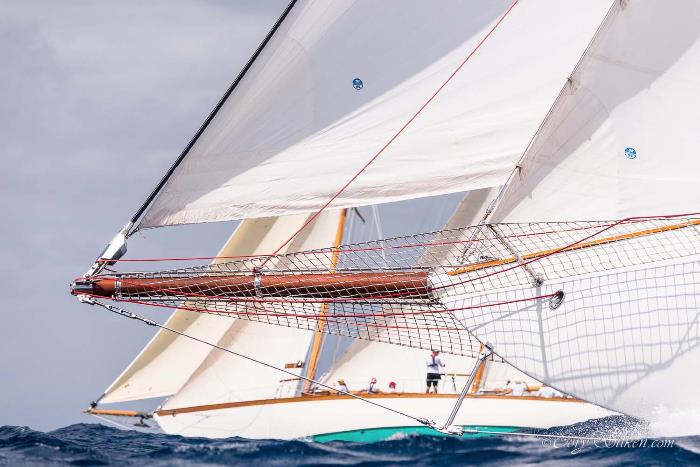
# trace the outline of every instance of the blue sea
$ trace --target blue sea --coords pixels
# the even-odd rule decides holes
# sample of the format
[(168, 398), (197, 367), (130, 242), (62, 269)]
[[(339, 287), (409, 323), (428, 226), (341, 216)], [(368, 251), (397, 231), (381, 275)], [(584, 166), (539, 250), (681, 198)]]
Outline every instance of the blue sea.
[[(374, 466), (509, 465), (523, 465), (558, 466), (563, 464), (588, 466), (700, 465), (700, 436), (646, 440), (646, 446), (639, 446), (640, 441), (632, 442), (587, 442), (552, 438), (546, 439), (511, 436), (487, 437), (473, 439), (440, 437), (421, 435), (368, 444), (339, 442), (321, 443), (298, 441), (230, 439), (214, 440), (121, 430), (97, 424), (76, 424), (48, 432), (36, 431), (26, 427), (6, 426), (0, 428), (0, 465), (64, 465), (87, 466), (122, 465), (172, 466), (211, 465), (305, 466), (310, 465)], [(573, 428), (572, 432), (586, 434), (601, 433), (600, 426), (592, 427), (583, 424)], [(561, 430), (541, 432), (562, 434)]]

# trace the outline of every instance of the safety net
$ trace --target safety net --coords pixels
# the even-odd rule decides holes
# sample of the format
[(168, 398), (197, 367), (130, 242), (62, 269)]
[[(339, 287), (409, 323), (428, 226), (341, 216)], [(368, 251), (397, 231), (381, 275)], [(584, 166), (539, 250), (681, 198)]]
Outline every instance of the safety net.
[[(156, 272), (112, 272), (88, 278), (80, 293), (151, 306), (217, 314), (265, 323), (469, 356), (477, 356), (481, 346), (474, 328), (492, 316), (501, 317), (534, 307), (561, 314), (560, 305), (576, 298), (581, 291), (567, 289), (569, 278), (594, 277), (612, 273), (641, 274), (666, 262), (697, 255), (700, 251), (700, 220), (693, 218), (666, 217), (662, 218), (633, 218), (615, 221), (487, 224), (279, 255), (246, 257), (203, 266), (184, 267)], [(513, 326), (508, 332), (528, 332)], [(587, 294), (606, 293), (592, 288)]]

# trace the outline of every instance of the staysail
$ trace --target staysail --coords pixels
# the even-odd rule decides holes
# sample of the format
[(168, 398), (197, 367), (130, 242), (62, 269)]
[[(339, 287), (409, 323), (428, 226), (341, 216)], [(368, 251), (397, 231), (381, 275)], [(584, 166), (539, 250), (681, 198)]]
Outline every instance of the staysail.
[[(177, 393), (189, 381), (204, 370), (197, 370), (203, 366), (215, 372), (221, 356), (209, 347), (166, 331), (161, 330), (106, 391), (100, 402), (109, 403), (167, 396)], [(186, 301), (183, 309), (176, 309), (165, 325), (209, 342), (219, 342), (223, 345), (228, 345), (233, 341), (240, 347), (249, 350), (256, 345), (255, 335), (262, 332), (260, 324), (229, 319), (214, 314), (198, 313), (188, 310)], [(267, 253), (278, 246), (283, 238), (306, 222), (308, 215), (299, 215), (280, 218), (267, 218), (243, 221), (217, 256), (241, 256)], [(319, 216), (296, 241), (287, 248), (294, 249), (314, 248), (326, 245), (332, 240), (338, 221), (339, 211), (328, 211)], [(301, 331), (286, 328), (272, 329), (265, 327), (264, 333), (275, 334), (278, 341), (275, 359), (281, 358), (293, 361), (303, 360), (312, 335), (311, 331)], [(253, 348), (254, 355), (265, 355), (264, 349)], [(260, 369), (245, 369), (249, 375), (257, 375)], [(260, 381), (257, 376), (253, 379), (253, 384), (260, 386)], [(288, 349), (288, 354), (280, 356), (280, 349)], [(237, 385), (245, 393), (244, 381)], [(279, 381), (279, 374), (274, 375)]]
[(334, 207), (358, 206), (501, 185), (523, 151), (607, 10), (610, 0), (563, 2), (555, 0), (531, 0), (517, 5), (505, 0), (423, 2), (350, 0), (329, 3), (298, 0), (210, 121), (145, 214), (139, 228), (290, 214), (317, 210), (374, 156), (427, 101), (467, 56), (469, 60), (431, 103), (333, 203)]

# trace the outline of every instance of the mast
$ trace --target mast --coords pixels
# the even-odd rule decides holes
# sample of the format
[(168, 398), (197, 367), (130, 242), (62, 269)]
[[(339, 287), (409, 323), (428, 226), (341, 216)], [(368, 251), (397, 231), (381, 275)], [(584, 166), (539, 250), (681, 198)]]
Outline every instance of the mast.
[[(309, 379), (305, 381), (303, 392), (310, 392), (311, 388), (311, 383), (309, 380), (315, 379), (324, 337), (325, 317), (328, 310), (328, 303), (324, 302), (321, 306), (320, 317), (317, 324), (317, 329), (312, 343), (311, 350), (307, 363), (305, 376)], [(331, 258), (330, 271), (333, 272), (337, 266), (340, 255), (339, 247), (342, 243), (345, 224), (347, 216), (347, 209), (342, 209), (340, 213), (336, 234), (333, 245), (333, 250)]]
[[(473, 382), (469, 390), (469, 394), (476, 394), (480, 389), (485, 371), (487, 362), (487, 359), (483, 359), (479, 362)], [(480, 348), (480, 354), (484, 349), (483, 343)]]

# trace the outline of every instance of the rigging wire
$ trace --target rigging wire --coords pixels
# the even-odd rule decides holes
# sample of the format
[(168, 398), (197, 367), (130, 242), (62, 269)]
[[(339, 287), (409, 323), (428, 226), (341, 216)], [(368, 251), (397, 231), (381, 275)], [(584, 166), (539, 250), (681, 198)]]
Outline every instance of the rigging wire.
[(177, 330), (123, 309), (114, 305), (104, 303), (87, 296), (80, 296), (79, 299), (83, 302), (92, 305), (97, 305), (120, 316), (136, 320), (144, 323), (201, 343), (225, 352), (231, 354), (272, 369), (279, 371), (308, 382), (337, 392), (403, 416), (414, 420), (424, 425), (429, 426), (435, 425), (433, 421), (420, 417), (414, 416), (401, 411), (369, 400), (355, 394), (338, 389), (314, 379), (303, 376), (243, 354), (234, 351)]

